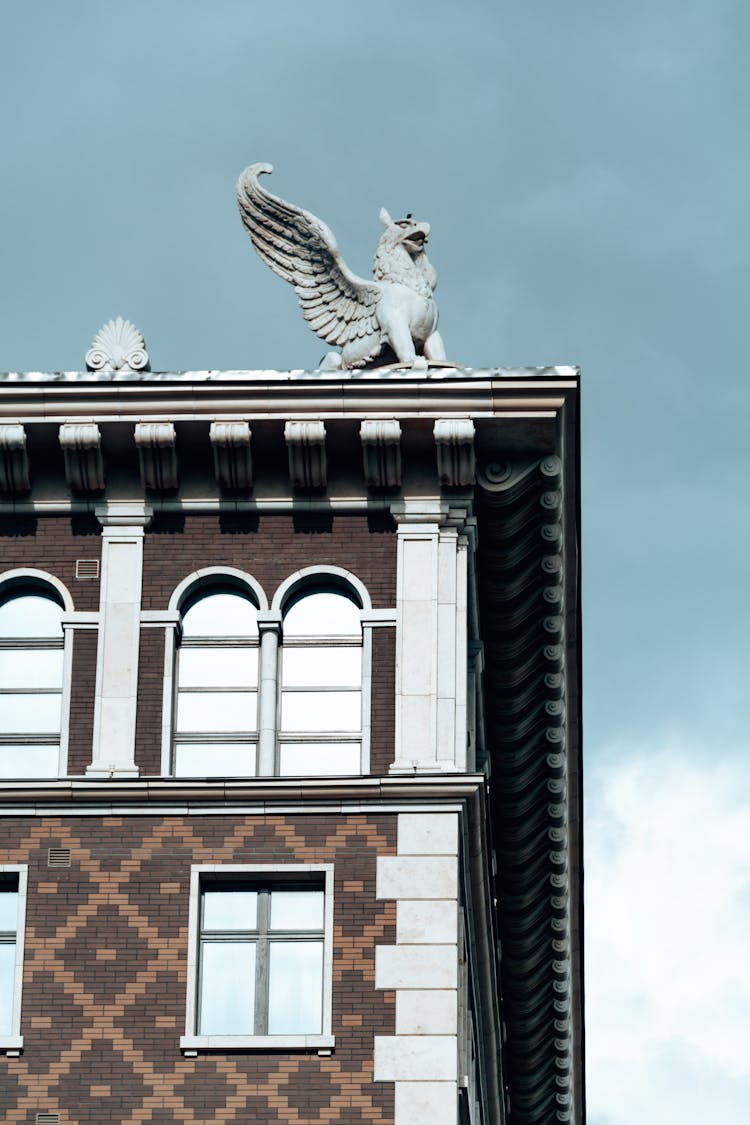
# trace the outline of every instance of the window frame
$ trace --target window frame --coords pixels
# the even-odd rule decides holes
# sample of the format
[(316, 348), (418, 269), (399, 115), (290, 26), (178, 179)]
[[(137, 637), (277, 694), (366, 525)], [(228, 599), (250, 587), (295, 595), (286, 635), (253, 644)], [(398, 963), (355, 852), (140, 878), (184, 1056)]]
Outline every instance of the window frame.
[[(173, 627), (167, 634), (165, 648), (162, 744), (162, 771), (165, 776), (181, 778), (196, 776), (258, 777), (260, 723), (260, 631), (251, 639), (217, 635), (189, 639), (185, 645), (182, 635), (182, 618), (198, 601), (219, 593), (234, 593), (250, 602), (257, 617), (267, 608), (267, 601), (261, 587), (250, 575), (232, 568), (205, 568), (190, 575), (175, 589), (169, 604), (170, 611), (177, 611), (176, 621), (167, 623)], [(189, 649), (224, 647), (256, 650), (258, 654), (258, 675), (254, 691), (256, 698), (255, 729), (241, 737), (239, 732), (193, 732), (185, 739), (177, 729), (178, 703), (180, 688), (180, 653), (183, 646)], [(191, 745), (221, 745), (234, 744), (253, 748), (255, 753), (255, 770), (236, 774), (180, 774), (176, 769), (178, 744)]]
[[(31, 568), (19, 568), (0, 574), (0, 603), (19, 597), (30, 596), (44, 597), (58, 606), (61, 614), (61, 637), (50, 644), (51, 639), (29, 636), (14, 638), (0, 638), (0, 648), (62, 652), (62, 668), (60, 690), (60, 711), (59, 730), (55, 736), (42, 731), (11, 735), (0, 734), (0, 744), (19, 746), (56, 746), (57, 758), (54, 772), (27, 775), (28, 779), (43, 780), (67, 776), (67, 768), (73, 656), (72, 630), (76, 617), (72, 597), (61, 581), (47, 572)], [(35, 694), (30, 690), (21, 694)], [(20, 774), (18, 780), (25, 779)]]
[[(272, 606), (281, 616), (281, 634), (277, 672), (275, 777), (310, 776), (362, 777), (370, 773), (372, 665), (372, 630), (373, 614), (370, 596), (364, 584), (350, 571), (331, 565), (314, 565), (296, 572), (283, 581), (274, 595)], [(316, 593), (337, 593), (352, 602), (359, 616), (360, 638), (358, 642), (347, 636), (328, 636), (290, 637), (292, 648), (317, 647), (358, 647), (361, 651), (361, 713), (359, 734), (347, 738), (345, 732), (329, 732), (281, 731), (281, 708), (284, 691), (283, 676), (284, 648), (287, 643), (284, 626), (285, 617), (293, 605), (307, 595)], [(352, 774), (280, 774), (280, 748), (285, 743), (307, 743), (311, 745), (315, 743), (360, 743), (359, 771)]]
[[(211, 1050), (316, 1051), (328, 1054), (335, 1046), (332, 1025), (334, 880), (334, 864), (284, 864), (280, 865), (252, 864), (204, 865), (191, 865), (188, 931), (188, 953), (185, 1034), (179, 1038), (182, 1054), (192, 1055)], [(202, 887), (209, 882), (216, 884), (224, 881), (231, 883), (244, 882), (248, 886), (283, 887), (284, 883), (295, 884), (310, 882), (322, 885), (324, 896), (322, 994), (321, 1001), (321, 1032), (313, 1034), (238, 1034), (220, 1034), (204, 1035), (197, 1033), (199, 1008), (201, 917)]]
[(25, 930), (28, 876), (28, 864), (10, 864), (0, 863), (0, 875), (15, 875), (17, 879), (17, 921), (15, 935), (15, 951), (11, 1032), (7, 1035), (0, 1035), (0, 1053), (12, 1056), (18, 1055), (23, 1050), (24, 1042), (21, 1032), (21, 1021)]

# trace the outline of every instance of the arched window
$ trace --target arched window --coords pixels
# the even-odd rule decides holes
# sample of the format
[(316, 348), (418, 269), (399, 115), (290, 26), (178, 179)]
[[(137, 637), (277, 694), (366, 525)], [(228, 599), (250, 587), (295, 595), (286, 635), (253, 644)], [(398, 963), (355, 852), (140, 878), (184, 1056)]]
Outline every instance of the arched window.
[(181, 638), (177, 655), (176, 704), (174, 731), (173, 772), (179, 776), (243, 776), (256, 774), (258, 725), (258, 640), (257, 607), (244, 590), (229, 586), (212, 586), (201, 590), (183, 605)]
[(348, 591), (332, 588), (326, 589), (305, 589), (287, 602), (284, 610), (278, 743), (278, 773), (282, 776), (349, 775), (361, 773), (362, 727), (362, 668), (363, 638), (360, 608)]
[(0, 776), (24, 778), (57, 776), (59, 766), (64, 645), (62, 623), (63, 607), (52, 587), (40, 584), (16, 584), (0, 594)]

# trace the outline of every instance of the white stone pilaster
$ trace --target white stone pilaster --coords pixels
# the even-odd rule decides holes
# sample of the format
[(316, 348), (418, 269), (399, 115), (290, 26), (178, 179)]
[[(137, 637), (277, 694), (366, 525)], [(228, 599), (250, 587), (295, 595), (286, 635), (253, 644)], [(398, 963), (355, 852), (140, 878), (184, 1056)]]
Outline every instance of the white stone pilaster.
[(397, 855), (377, 858), (376, 897), (397, 900), (397, 945), (376, 947), (376, 988), (396, 990), (396, 1019), (395, 1036), (375, 1036), (374, 1080), (395, 1082), (395, 1125), (408, 1125), (429, 1120), (430, 1125), (456, 1125), (458, 1118), (458, 821), (457, 813), (401, 813), (398, 818)]
[(438, 499), (408, 499), (394, 504), (392, 508), (398, 527), (397, 568), (397, 620), (395, 757), (391, 772), (424, 772), (466, 770), (467, 616), (467, 540), (459, 528), (467, 513)]
[(151, 519), (151, 509), (145, 504), (113, 502), (96, 508), (96, 515), (102, 525), (102, 557), (99, 618), (100, 626), (97, 659), (92, 759), (86, 774), (97, 776), (137, 776), (138, 772), (134, 759), (141, 604), (144, 531)]

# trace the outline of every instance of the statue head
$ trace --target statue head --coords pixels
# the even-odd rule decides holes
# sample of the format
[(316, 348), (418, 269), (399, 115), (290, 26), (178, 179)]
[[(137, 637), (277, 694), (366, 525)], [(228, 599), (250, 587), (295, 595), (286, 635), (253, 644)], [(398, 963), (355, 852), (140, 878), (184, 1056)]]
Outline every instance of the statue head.
[(381, 238), (381, 244), (386, 244), (393, 247), (400, 246), (413, 257), (423, 252), (429, 237), (430, 229), (430, 224), (426, 222), (417, 222), (410, 213), (403, 220), (393, 220), (385, 208), (381, 209), (379, 218), (386, 228), (386, 232)]

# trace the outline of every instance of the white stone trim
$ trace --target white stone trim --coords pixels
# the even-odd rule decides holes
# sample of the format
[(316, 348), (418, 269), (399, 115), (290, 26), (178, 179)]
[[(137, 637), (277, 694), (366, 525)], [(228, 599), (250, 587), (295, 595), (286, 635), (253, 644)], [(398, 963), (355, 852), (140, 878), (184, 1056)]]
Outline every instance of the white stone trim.
[(180, 611), (183, 603), (193, 586), (207, 586), (213, 581), (221, 582), (222, 578), (228, 579), (233, 583), (247, 586), (251, 592), (259, 610), (264, 612), (269, 608), (266, 594), (259, 582), (248, 573), (239, 569), (231, 567), (214, 566), (199, 569), (191, 573), (180, 582), (171, 595), (168, 605), (170, 611)]
[(374, 1080), (395, 1082), (395, 1125), (412, 1125), (416, 1121), (437, 1121), (442, 1125), (458, 1125), (458, 882), (459, 862), (458, 813), (441, 810), (432, 813), (411, 811), (398, 814), (397, 855), (377, 857), (376, 897), (395, 899), (397, 912), (396, 946), (376, 946), (376, 988), (396, 991), (396, 1023), (394, 1036), (375, 1036)]
[(62, 600), (64, 611), (71, 614), (74, 610), (74, 605), (72, 597), (66, 586), (57, 578), (48, 572), (33, 568), (14, 568), (0, 573), (0, 596), (4, 595), (6, 586), (20, 584), (24, 582), (47, 584), (53, 587)]
[(392, 510), (398, 526), (397, 567), (397, 605), (395, 758), (390, 771), (408, 773), (466, 770), (467, 660), (467, 570), (468, 540), (459, 530), (466, 517), (465, 508), (453, 509), (444, 501), (433, 498), (413, 498), (393, 503)]
[[(180, 1049), (185, 1052), (238, 1049), (247, 1050), (328, 1050), (336, 1047), (332, 1029), (333, 957), (334, 925), (334, 865), (329, 863), (319, 864), (259, 864), (213, 864), (191, 865), (190, 892), (188, 915), (188, 950), (185, 1033), (180, 1039)], [(283, 877), (298, 874), (308, 875), (316, 873), (322, 875), (324, 883), (324, 933), (322, 1020), (322, 1031), (319, 1035), (299, 1036), (234, 1036), (202, 1036), (195, 1033), (197, 1013), (199, 913), (201, 877), (213, 874), (225, 875)]]
[(11, 1029), (10, 1035), (0, 1037), (0, 1053), (13, 1055), (21, 1051), (24, 1044), (21, 1032), (21, 1021), (25, 927), (27, 896), (28, 866), (24, 864), (0, 863), (0, 872), (18, 874), (18, 907), (16, 929), (16, 943), (13, 992), (13, 1005)]
[(97, 657), (92, 760), (86, 771), (88, 775), (104, 777), (134, 777), (138, 775), (135, 759), (135, 736), (137, 705), (144, 532), (152, 516), (151, 507), (143, 504), (114, 502), (96, 507), (96, 515), (102, 525), (102, 556), (100, 586), (100, 627)]
[[(394, 1081), (397, 1085), (401, 1081), (445, 1081), (445, 1074), (456, 1072), (457, 1036), (427, 1035), (415, 1036), (397, 1035), (393, 1036), (375, 1036), (374, 1067), (373, 1081)], [(408, 1125), (396, 1118), (393, 1125)]]
[(339, 579), (352, 588), (360, 601), (362, 615), (369, 615), (373, 613), (371, 600), (367, 589), (360, 579), (350, 571), (337, 566), (320, 564), (300, 569), (289, 576), (279, 585), (272, 599), (271, 608), (283, 613), (288, 599), (295, 586), (306, 580), (318, 578), (324, 580), (331, 577)]

